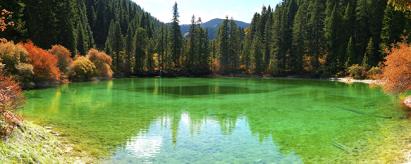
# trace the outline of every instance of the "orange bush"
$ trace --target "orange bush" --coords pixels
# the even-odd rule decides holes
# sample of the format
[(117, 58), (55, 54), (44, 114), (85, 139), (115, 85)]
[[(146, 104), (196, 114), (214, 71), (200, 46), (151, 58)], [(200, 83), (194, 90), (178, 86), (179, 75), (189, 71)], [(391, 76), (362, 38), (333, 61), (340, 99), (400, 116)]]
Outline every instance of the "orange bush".
[(16, 109), (22, 106), (24, 102), (24, 98), (20, 87), (17, 82), (10, 78), (11, 77), (7, 77), (3, 76), (0, 72), (0, 127), (0, 136), (6, 136), (10, 134), (17, 125), (18, 127), (21, 123), (21, 118), (17, 116), (12, 112), (16, 110)]
[(113, 72), (111, 68), (112, 62), (112, 58), (104, 52), (96, 50), (97, 49), (90, 49), (87, 54), (87, 58), (92, 62), (93, 62), (96, 67), (97, 72), (97, 76), (98, 76), (101, 78), (111, 79), (113, 74)]
[(58, 62), (57, 64), (59, 68), (59, 70), (65, 73), (69, 72), (68, 71), (68, 68), (73, 61), (73, 60), (71, 57), (71, 53), (68, 49), (63, 46), (59, 45), (54, 45), (49, 51), (50, 53), (54, 55), (58, 58)]
[(26, 49), (28, 53), (31, 60), (31, 64), (33, 65), (34, 76), (35, 82), (54, 81), (58, 81), (60, 78), (60, 72), (58, 66), (57, 68), (58, 58), (47, 51), (36, 46), (31, 42), (28, 43), (25, 43), (24, 46)]
[(211, 69), (213, 73), (216, 73), (220, 71), (221, 67), (220, 61), (217, 59), (212, 59), (211, 65)]
[(402, 93), (408, 91), (406, 90), (411, 90), (411, 46), (403, 43), (404, 44), (400, 44), (398, 48), (393, 48), (391, 52), (386, 58), (385, 66), (383, 70), (383, 80), (385, 81), (384, 88), (385, 91), (391, 93)]
[(5, 40), (4, 42), (0, 42), (0, 59), (2, 63), (3, 65), (4, 63), (4, 72), (2, 72), (6, 75), (19, 75), (20, 73), (19, 69), (20, 65), (22, 65), (30, 63), (30, 60), (27, 52), (25, 48), (20, 44), (14, 44), (14, 42)]
[(69, 76), (71, 80), (80, 81), (89, 80), (95, 77), (96, 71), (96, 67), (94, 63), (92, 62), (86, 57), (78, 55), (70, 66), (69, 71)]

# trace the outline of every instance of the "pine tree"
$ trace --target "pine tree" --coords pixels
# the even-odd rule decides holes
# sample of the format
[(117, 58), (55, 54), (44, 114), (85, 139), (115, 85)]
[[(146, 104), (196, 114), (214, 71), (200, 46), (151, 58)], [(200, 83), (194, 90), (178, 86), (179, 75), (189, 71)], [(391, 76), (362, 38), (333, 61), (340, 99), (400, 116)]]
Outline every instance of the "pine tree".
[(123, 71), (127, 76), (132, 74), (132, 63), (134, 63), (136, 62), (132, 59), (135, 57), (136, 49), (136, 36), (134, 28), (132, 24), (130, 24), (127, 31), (126, 42), (125, 41), (126, 47), (126, 51), (125, 49), (126, 54), (126, 58), (125, 65), (128, 67), (125, 67)]
[(197, 48), (198, 43), (197, 42), (198, 36), (197, 31), (198, 33), (195, 17), (193, 14), (191, 21), (190, 29), (189, 33), (188, 44), (188, 52), (186, 64), (186, 69), (187, 69), (189, 73), (193, 73), (195, 68), (196, 63), (195, 62), (196, 58), (195, 57), (198, 52), (198, 46)]
[(253, 44), (252, 52), (254, 55), (256, 60), (255, 61), (255, 73), (258, 75), (260, 75), (264, 73), (263, 53), (262, 50), (263, 48), (261, 35), (257, 34), (254, 39)]
[(282, 18), (284, 22), (282, 22), (281, 32), (283, 39), (283, 41), (280, 48), (281, 53), (285, 56), (283, 60), (283, 68), (287, 73), (291, 71), (294, 64), (292, 59), (290, 58), (291, 54), (292, 42), (292, 30), (294, 22), (294, 18), (298, 8), (296, 1), (297, 0), (288, 0), (290, 1), (285, 1), (286, 9), (285, 7), (283, 18)]
[(135, 62), (135, 73), (139, 75), (143, 74), (145, 71), (145, 65), (147, 58), (147, 52), (148, 38), (147, 31), (143, 28), (139, 27), (136, 31), (135, 33), (136, 37), (136, 43)]
[[(368, 25), (369, 19), (369, 15), (366, 13), (368, 12), (367, 10), (369, 6), (368, 4), (368, 0), (357, 0), (356, 15), (356, 21), (355, 34), (356, 38), (355, 39), (357, 44), (356, 47), (358, 53), (363, 54), (368, 42), (367, 37), (368, 39), (370, 35), (369, 32), (369, 23)], [(354, 59), (354, 61), (358, 61), (360, 59)]]
[(355, 64), (352, 59), (355, 58), (355, 45), (354, 47), (355, 43), (353, 42), (353, 38), (351, 36), (347, 45), (346, 52), (347, 59), (346, 60), (345, 67), (347, 68), (351, 66), (353, 64)]
[(199, 37), (198, 42), (199, 46), (198, 65), (198, 70), (199, 68), (198, 74), (201, 75), (206, 75), (210, 73), (210, 51), (209, 44), (208, 31), (200, 27), (200, 26), (202, 23), (201, 18), (199, 18), (197, 22), (197, 25), (199, 33)]
[(273, 40), (272, 42), (273, 36), (273, 26), (272, 28), (273, 22), (273, 15), (272, 10), (270, 5), (267, 10), (267, 17), (264, 29), (264, 72), (267, 73), (269, 72), (270, 65), (272, 56), (272, 45), (271, 47)]
[(255, 13), (253, 17), (252, 21), (249, 27), (245, 30), (245, 34), (244, 47), (242, 58), (242, 62), (241, 62), (244, 66), (246, 73), (250, 73), (254, 71), (253, 65), (255, 57), (253, 48), (254, 46), (254, 39), (257, 31), (257, 27), (260, 19), (260, 14), (256, 13)]
[(179, 69), (181, 62), (180, 64), (180, 59), (182, 51), (182, 37), (180, 28), (179, 23), (179, 16), (177, 3), (175, 3), (173, 7), (173, 17), (171, 25), (170, 44), (170, 51), (173, 64), (173, 66), (175, 69)]
[[(339, 26), (337, 25), (338, 19), (337, 7), (335, 4), (334, 7), (329, 6), (329, 7), (326, 8), (332, 8), (330, 15), (328, 15), (325, 19), (325, 30), (324, 32), (325, 38), (327, 45), (327, 53), (328, 51), (327, 58), (327, 74), (333, 74), (337, 73), (340, 68), (340, 64), (338, 53), (339, 53), (339, 49), (338, 31), (337, 31)], [(329, 5), (332, 5), (332, 3), (329, 3)]]
[(306, 27), (307, 23), (307, 11), (308, 3), (306, 2), (302, 2), (301, 6), (299, 8), (295, 17), (293, 28), (292, 46), (291, 57), (292, 63), (294, 63), (291, 68), (291, 72), (296, 73), (301, 73), (303, 70), (303, 55), (305, 54), (306, 48), (305, 42), (307, 35)]
[(218, 39), (219, 49), (219, 55), (221, 66), (221, 73), (225, 74), (229, 73), (230, 69), (229, 52), (229, 21), (227, 16), (226, 18), (219, 28), (219, 35)]
[(228, 55), (229, 55), (228, 59), (230, 64), (230, 68), (233, 73), (237, 73), (239, 71), (240, 63), (240, 53), (241, 45), (240, 34), (240, 30), (232, 17), (231, 20), (229, 22), (229, 50)]
[[(385, 9), (385, 11), (381, 35), (381, 48), (382, 52), (383, 52), (392, 48), (391, 46), (392, 44), (400, 41), (401, 40), (401, 36), (404, 34), (404, 30), (406, 25), (407, 19), (404, 15), (404, 14), (398, 11), (395, 11), (393, 7), (389, 6)], [(408, 34), (411, 34), (411, 31), (408, 31)]]
[(120, 52), (124, 51), (124, 42), (123, 37), (121, 32), (121, 28), (119, 22), (115, 21), (112, 21), (110, 24), (109, 32), (107, 38), (105, 46), (105, 50), (108, 54), (112, 56), (113, 60), (114, 71), (120, 71)]
[(315, 0), (314, 3), (310, 3), (309, 10), (310, 11), (311, 11), (309, 15), (310, 15), (308, 26), (308, 35), (308, 41), (309, 53), (312, 57), (312, 62), (311, 64), (314, 70), (314, 74), (318, 72), (320, 67), (319, 58), (324, 48), (323, 45), (325, 45), (323, 36), (324, 22), (318, 20), (324, 20), (324, 14), (323, 12), (325, 7), (324, 6), (325, 3), (324, 0)]
[(370, 38), (365, 52), (364, 55), (362, 62), (362, 66), (366, 67), (370, 66), (370, 62), (369, 59), (372, 58), (373, 55), (375, 55), (375, 51), (376, 53), (374, 46), (374, 42), (372, 38)]
[(274, 13), (273, 14), (272, 37), (273, 35), (271, 46), (273, 57), (271, 62), (272, 62), (270, 70), (272, 71), (271, 73), (276, 76), (279, 75), (285, 71), (283, 67), (284, 63), (282, 59), (285, 57), (281, 54), (280, 47), (282, 41), (281, 32), (281, 26), (282, 20), (281, 22), (282, 12), (282, 8), (281, 7), (277, 5)]
[[(353, 43), (352, 41), (353, 33), (354, 35), (355, 15), (355, 9), (354, 9), (352, 1), (348, 1), (346, 6), (345, 8), (343, 17), (340, 26), (342, 26), (341, 43), (340, 43), (342, 51), (343, 52), (340, 53), (345, 55), (341, 55), (341, 59), (344, 60), (344, 67), (347, 67), (347, 64), (350, 64), (349, 67), (352, 63), (353, 58), (354, 60), (354, 56), (348, 56), (346, 55), (352, 52), (355, 50), (350, 50), (351, 52), (348, 52), (349, 43), (351, 40), (351, 44)], [(351, 54), (354, 55), (354, 54), (355, 53)], [(348, 60), (349, 58), (349, 62)]]

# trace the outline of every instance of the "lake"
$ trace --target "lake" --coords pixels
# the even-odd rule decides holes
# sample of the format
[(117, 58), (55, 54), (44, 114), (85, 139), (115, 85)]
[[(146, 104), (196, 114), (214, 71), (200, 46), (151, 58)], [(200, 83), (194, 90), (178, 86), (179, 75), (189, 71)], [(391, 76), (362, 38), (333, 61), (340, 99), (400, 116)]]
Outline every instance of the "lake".
[(395, 97), (385, 95), (379, 88), (370, 88), (364, 84), (347, 85), (342, 83), (316, 80), (235, 78), (136, 78), (134, 79), (120, 79), (104, 82), (76, 83), (48, 89), (26, 91), (27, 102), (24, 108), (20, 111), (27, 120), (46, 126), (51, 126), (74, 144), (76, 149), (84, 150), (108, 163), (211, 163), (273, 163), (290, 163), (371, 162), (389, 162), (401, 160), (404, 154), (403, 150), (410, 141), (410, 123)]

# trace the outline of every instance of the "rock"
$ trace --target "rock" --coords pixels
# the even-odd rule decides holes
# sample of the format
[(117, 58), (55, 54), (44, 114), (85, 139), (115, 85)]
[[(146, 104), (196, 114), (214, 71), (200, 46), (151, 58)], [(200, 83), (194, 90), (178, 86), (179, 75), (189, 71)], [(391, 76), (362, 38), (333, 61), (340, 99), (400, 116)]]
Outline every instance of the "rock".
[(406, 97), (404, 101), (404, 105), (411, 109), (411, 96), (407, 96), (409, 97)]
[(73, 149), (73, 148), (69, 146), (67, 147), (66, 147), (64, 152), (67, 153), (71, 152)]

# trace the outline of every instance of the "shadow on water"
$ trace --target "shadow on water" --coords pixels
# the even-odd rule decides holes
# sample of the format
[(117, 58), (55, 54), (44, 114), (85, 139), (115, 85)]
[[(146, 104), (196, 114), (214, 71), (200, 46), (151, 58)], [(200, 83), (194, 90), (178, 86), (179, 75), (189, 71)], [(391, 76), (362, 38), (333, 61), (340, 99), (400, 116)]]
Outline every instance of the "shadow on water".
[(214, 95), (218, 95), (239, 94), (249, 94), (260, 93), (269, 92), (266, 90), (255, 90), (244, 87), (227, 86), (207, 85), (202, 85), (198, 86), (170, 86), (154, 87), (140, 88), (134, 89), (131, 91), (143, 92), (156, 93), (161, 95), (180, 96), (195, 96)]

